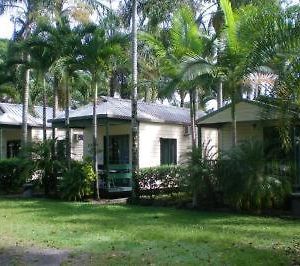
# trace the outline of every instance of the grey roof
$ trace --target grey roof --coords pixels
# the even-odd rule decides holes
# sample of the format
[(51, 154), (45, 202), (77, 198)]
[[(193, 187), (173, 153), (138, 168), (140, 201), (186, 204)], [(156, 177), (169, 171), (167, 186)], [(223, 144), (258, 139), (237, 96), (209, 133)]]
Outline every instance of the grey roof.
[[(157, 122), (161, 123), (190, 124), (190, 112), (188, 108), (182, 108), (174, 106), (152, 103), (145, 103), (147, 102), (138, 101), (138, 120), (141, 121)], [(99, 99), (97, 106), (97, 115), (99, 118), (104, 117), (113, 118), (118, 119), (131, 120), (131, 100), (115, 98), (103, 96)], [(93, 107), (92, 103), (82, 107), (75, 110), (70, 110), (70, 120), (75, 120), (88, 119), (92, 118), (93, 111)], [(64, 118), (64, 114), (60, 113), (53, 122), (61, 122)], [(199, 118), (205, 115), (205, 112), (199, 111), (196, 118)]]
[[(18, 126), (22, 125), (22, 105), (20, 104), (2, 103), (0, 103), (0, 125), (9, 125)], [(43, 113), (43, 107), (41, 106), (35, 106), (31, 108), (30, 107), (30, 111), (28, 115), (28, 125), (34, 127), (41, 127), (43, 123), (42, 121)], [(46, 112), (47, 110), (47, 120), (48, 120), (52, 118), (52, 108), (48, 107), (47, 106)], [(47, 127), (51, 127), (51, 123), (47, 123)]]

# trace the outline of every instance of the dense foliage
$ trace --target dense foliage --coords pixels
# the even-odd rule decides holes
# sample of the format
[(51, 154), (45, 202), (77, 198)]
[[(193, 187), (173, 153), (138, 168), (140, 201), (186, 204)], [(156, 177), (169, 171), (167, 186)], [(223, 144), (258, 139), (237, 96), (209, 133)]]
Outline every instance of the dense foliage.
[(62, 178), (59, 182), (59, 188), (62, 198), (68, 200), (83, 200), (86, 196), (91, 196), (94, 190), (94, 185), (96, 178), (91, 164), (86, 162), (81, 162), (73, 161), (70, 170), (66, 170), (63, 174)]
[(208, 145), (204, 147), (194, 148), (188, 155), (188, 169), (187, 176), (190, 190), (193, 195), (193, 206), (197, 207), (200, 202), (204, 205), (215, 205), (217, 200), (216, 198), (219, 187), (219, 181), (216, 176), (214, 171), (216, 161), (212, 159), (214, 159), (214, 154), (212, 154), (212, 150)]
[(17, 158), (12, 159), (1, 160), (0, 163), (0, 192), (7, 193), (19, 192), (22, 188), (22, 185), (31, 177), (32, 167), (32, 163), (29, 161)]
[(220, 185), (224, 194), (224, 200), (232, 207), (239, 209), (258, 209), (276, 207), (280, 206), (284, 202), (291, 191), (292, 176), (284, 175), (284, 172), (275, 172), (275, 165), (280, 162), (274, 162), (272, 171), (266, 171), (269, 163), (264, 153), (262, 144), (256, 141), (245, 141), (234, 148), (220, 159), (218, 161), (216, 169), (216, 174), (220, 181)]

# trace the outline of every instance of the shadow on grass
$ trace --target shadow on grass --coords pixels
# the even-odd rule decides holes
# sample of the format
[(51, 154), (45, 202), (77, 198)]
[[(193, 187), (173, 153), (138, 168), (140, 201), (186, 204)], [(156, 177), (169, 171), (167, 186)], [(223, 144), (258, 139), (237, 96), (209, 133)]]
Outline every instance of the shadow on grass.
[[(124, 205), (94, 205), (87, 203), (73, 203), (44, 200), (0, 200), (0, 213), (7, 213), (12, 216), (12, 221), (18, 225), (23, 222), (24, 230), (34, 231), (33, 240), (42, 245), (49, 246), (75, 249), (87, 252), (93, 252), (95, 258), (106, 259), (110, 262), (130, 262), (138, 264), (143, 258), (145, 263), (156, 263), (163, 261), (165, 266), (170, 259), (175, 264), (196, 264), (200, 262), (216, 264), (245, 264), (248, 260), (250, 265), (258, 261), (264, 264), (285, 264), (290, 262), (293, 256), (287, 252), (293, 238), (300, 234), (300, 223), (293, 221), (283, 221), (279, 219), (254, 217), (243, 215), (233, 215), (221, 213), (201, 212), (188, 211), (164, 208), (144, 207)], [(30, 237), (29, 233), (25, 234), (21, 226), (20, 237)], [(18, 221), (19, 217), (23, 221)]]
[(4, 266), (17, 265), (41, 265), (45, 266), (50, 265), (48, 266), (60, 265), (68, 259), (70, 252), (64, 250), (50, 249), (44, 249), (32, 247), (26, 248), (19, 246), (11, 247), (0, 248), (0, 265)]

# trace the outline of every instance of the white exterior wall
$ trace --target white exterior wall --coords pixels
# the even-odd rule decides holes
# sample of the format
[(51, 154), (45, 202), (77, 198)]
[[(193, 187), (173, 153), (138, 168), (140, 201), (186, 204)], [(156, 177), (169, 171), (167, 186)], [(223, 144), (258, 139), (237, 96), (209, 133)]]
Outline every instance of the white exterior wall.
[(217, 158), (217, 156), (219, 149), (219, 130), (215, 128), (201, 128), (201, 144), (203, 149), (203, 153), (209, 157), (209, 159), (213, 159)]
[(179, 164), (184, 162), (187, 153), (191, 147), (191, 135), (184, 136), (184, 126), (182, 125), (167, 124), (157, 123), (140, 123), (139, 130), (140, 145), (139, 154), (139, 163), (140, 168), (152, 167), (160, 165), (160, 138), (164, 138), (177, 139), (177, 161)]
[[(242, 141), (254, 139), (259, 141), (263, 141), (263, 128), (261, 124), (252, 122), (245, 122), (243, 123), (237, 123), (237, 141), (240, 142)], [(219, 146), (221, 151), (227, 151), (231, 149), (233, 145), (232, 142), (232, 128), (231, 124), (226, 124), (218, 131), (220, 132), (219, 137)]]
[[(5, 159), (7, 156), (7, 141), (22, 141), (22, 128), (2, 128), (2, 134), (1, 133), (1, 126), (0, 129), (0, 139), (2, 135), (2, 140), (0, 140), (0, 159)], [(71, 141), (72, 139), (71, 147), (71, 151), (72, 159), (77, 160), (82, 160), (83, 156), (83, 141), (75, 141), (73, 137), (75, 133), (76, 134), (83, 134), (83, 129), (72, 129), (71, 134)], [(28, 128), (28, 142), (38, 142), (43, 140), (43, 128)], [(65, 139), (65, 131), (61, 129), (56, 131), (56, 135), (58, 139)], [(49, 140), (52, 136), (52, 130), (48, 128), (47, 131), (47, 137)]]
[[(177, 159), (178, 163), (183, 163), (186, 154), (191, 146), (191, 136), (184, 136), (184, 125), (171, 125), (159, 123), (151, 123), (141, 122), (139, 126), (139, 137), (140, 141), (139, 152), (139, 164), (140, 168), (152, 167), (160, 165), (160, 138), (168, 138), (177, 139)], [(83, 148), (84, 157), (92, 157), (93, 133), (92, 126), (84, 129), (84, 141)], [(131, 137), (131, 123), (120, 125), (109, 125), (109, 135), (129, 135), (129, 143), (131, 147), (132, 138)], [(98, 160), (99, 164), (103, 164), (104, 153), (103, 155), (104, 144), (103, 141), (106, 134), (105, 126), (98, 126)], [(131, 162), (131, 148), (130, 149), (130, 160)]]

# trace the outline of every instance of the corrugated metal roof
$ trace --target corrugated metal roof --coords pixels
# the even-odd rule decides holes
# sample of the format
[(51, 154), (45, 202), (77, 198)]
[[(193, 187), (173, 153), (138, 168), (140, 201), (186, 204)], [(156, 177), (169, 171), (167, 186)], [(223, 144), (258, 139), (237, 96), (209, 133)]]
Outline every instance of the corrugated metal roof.
[[(18, 125), (16, 126), (22, 125), (22, 106), (21, 104), (1, 103), (0, 104), (0, 125)], [(30, 110), (33, 111), (28, 114), (28, 124), (29, 126), (38, 127), (42, 126), (43, 108), (42, 106), (35, 106)], [(52, 108), (48, 107), (47, 108), (47, 120), (51, 119), (52, 117)], [(47, 127), (51, 127), (51, 123), (47, 123)]]
[[(138, 120), (143, 121), (159, 122), (164, 123), (186, 124), (190, 124), (190, 110), (187, 108), (182, 108), (174, 106), (153, 103), (149, 103), (138, 101)], [(97, 117), (106, 117), (120, 119), (124, 119), (128, 120), (131, 119), (131, 100), (125, 99), (114, 98), (110, 97), (102, 96), (99, 100), (97, 107)], [(75, 110), (70, 110), (70, 120), (84, 119), (88, 119), (92, 117), (93, 111), (93, 107), (92, 103), (82, 107)], [(55, 122), (61, 122), (64, 118), (64, 114), (60, 113), (54, 121)], [(205, 112), (199, 111), (196, 118), (199, 118), (205, 115)]]

